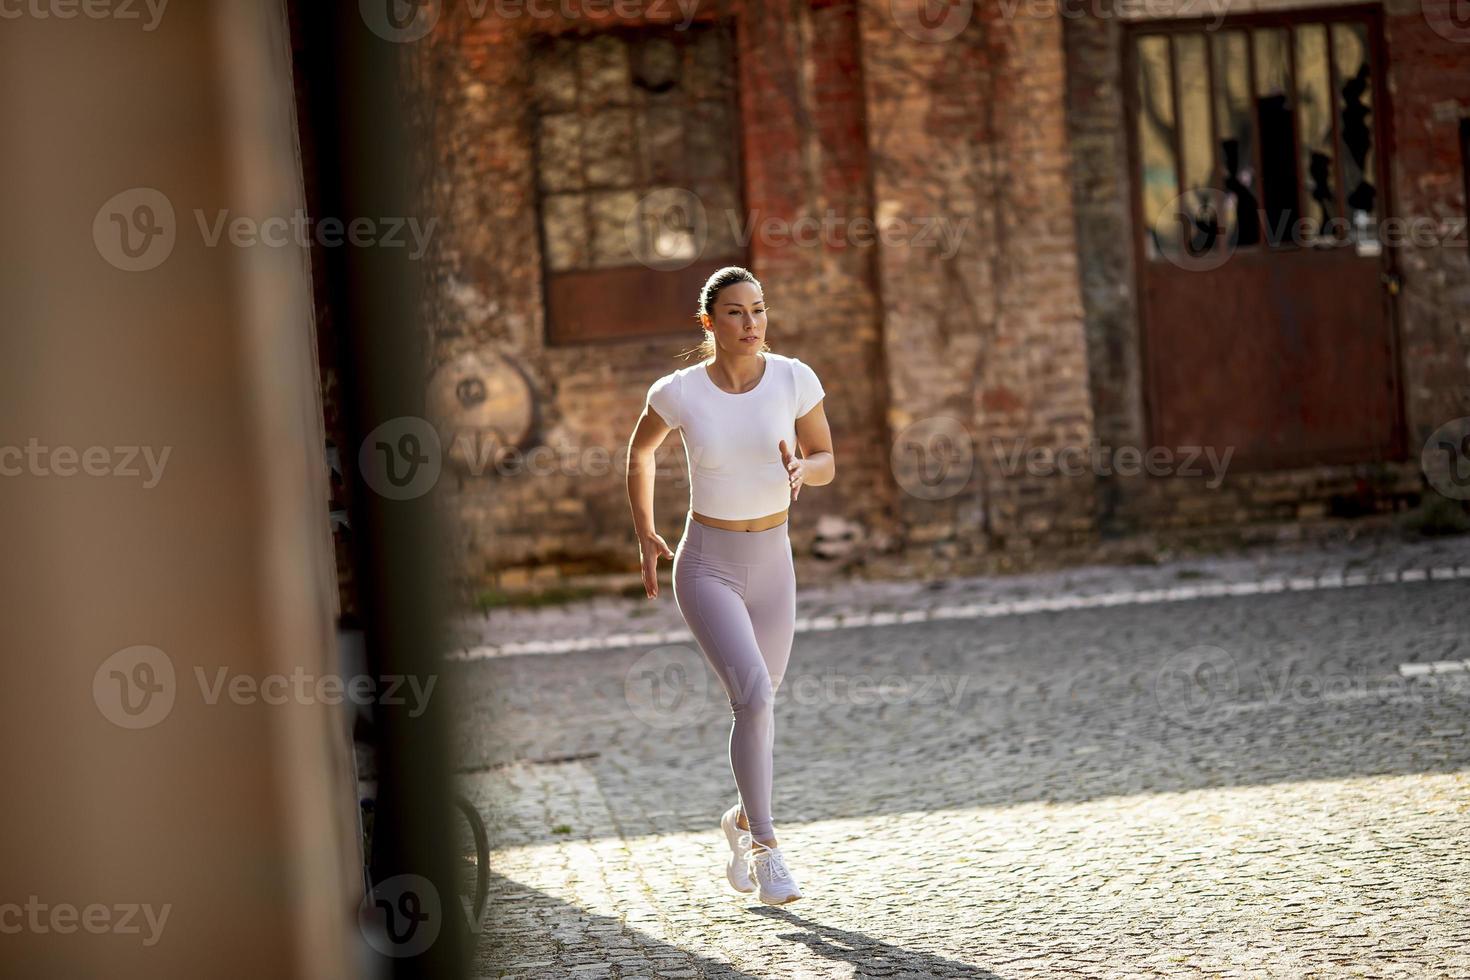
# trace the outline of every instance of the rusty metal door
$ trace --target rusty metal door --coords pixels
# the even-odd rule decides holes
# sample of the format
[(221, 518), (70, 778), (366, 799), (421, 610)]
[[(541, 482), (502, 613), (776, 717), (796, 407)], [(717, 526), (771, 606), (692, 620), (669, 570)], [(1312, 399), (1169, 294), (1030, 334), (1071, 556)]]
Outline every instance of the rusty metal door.
[(1380, 27), (1376, 13), (1359, 9), (1229, 19), (1219, 24), (1176, 22), (1135, 27), (1124, 40), (1125, 79), (1146, 409), (1151, 445), (1234, 447), (1233, 466), (1250, 470), (1402, 459), (1404, 440), (1393, 303), (1399, 284), (1391, 263), (1386, 147), (1390, 140)]

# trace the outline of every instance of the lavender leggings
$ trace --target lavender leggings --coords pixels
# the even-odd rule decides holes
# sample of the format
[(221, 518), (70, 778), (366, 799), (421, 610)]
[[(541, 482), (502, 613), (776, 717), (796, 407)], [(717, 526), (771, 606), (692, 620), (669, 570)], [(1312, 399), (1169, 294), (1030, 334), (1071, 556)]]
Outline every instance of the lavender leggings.
[(785, 672), (792, 646), (795, 620), (795, 573), (787, 522), (761, 531), (733, 531), (700, 524), (690, 515), (674, 557), (673, 588), (677, 606), (726, 691), (734, 717), (728, 752), (743, 811), (756, 840), (774, 837), (771, 806), (774, 726), (773, 698)]

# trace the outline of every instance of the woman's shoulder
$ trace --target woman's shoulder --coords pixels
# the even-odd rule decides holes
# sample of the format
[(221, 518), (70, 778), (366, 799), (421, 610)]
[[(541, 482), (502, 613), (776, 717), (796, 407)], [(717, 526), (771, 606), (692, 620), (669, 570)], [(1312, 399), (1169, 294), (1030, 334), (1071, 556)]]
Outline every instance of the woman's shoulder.
[(816, 378), (816, 372), (809, 364), (797, 357), (768, 351), (765, 356), (771, 357), (791, 375), (797, 377)]
[(805, 363), (798, 358), (794, 356), (782, 354), (772, 351), (766, 351), (765, 356), (769, 358), (789, 371), (795, 372), (803, 368), (811, 369)]
[(694, 369), (700, 365), (691, 365), (685, 367), (679, 368), (664, 374), (654, 380), (651, 386), (656, 387), (664, 387), (672, 384), (676, 385)]

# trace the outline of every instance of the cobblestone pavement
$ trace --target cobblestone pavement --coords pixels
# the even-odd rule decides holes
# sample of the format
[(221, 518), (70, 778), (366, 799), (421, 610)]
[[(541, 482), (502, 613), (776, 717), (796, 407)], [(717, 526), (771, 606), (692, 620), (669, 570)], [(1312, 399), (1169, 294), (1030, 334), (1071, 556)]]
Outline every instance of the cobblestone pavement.
[(887, 625), (800, 634), (777, 703), (776, 826), (806, 898), (777, 910), (733, 892), (724, 881), (718, 815), (735, 797), (727, 759), (729, 704), (692, 644), (491, 658), (452, 664), (448, 681), (460, 699), (457, 749), (465, 785), (491, 825), (495, 879), (475, 966), (480, 977), (1028, 977), (1091, 976), (1470, 977), (1470, 584), (1432, 580)]

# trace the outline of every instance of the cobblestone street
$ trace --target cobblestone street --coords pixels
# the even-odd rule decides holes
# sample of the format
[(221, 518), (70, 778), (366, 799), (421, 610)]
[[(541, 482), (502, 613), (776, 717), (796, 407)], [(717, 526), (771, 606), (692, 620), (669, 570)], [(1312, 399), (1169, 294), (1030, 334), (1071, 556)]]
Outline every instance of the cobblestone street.
[[(453, 664), (463, 782), (491, 824), (494, 882), (476, 966), (482, 977), (988, 977), (1115, 976), (1470, 977), (1470, 606), (1466, 580), (1404, 574), (1400, 580), (1329, 587), (917, 621), (800, 632), (776, 703), (776, 829), (806, 897), (776, 910), (730, 890), (717, 816), (735, 799), (727, 758), (729, 705), (692, 642), (490, 657)], [(1465, 566), (1464, 544), (1434, 560)]]

